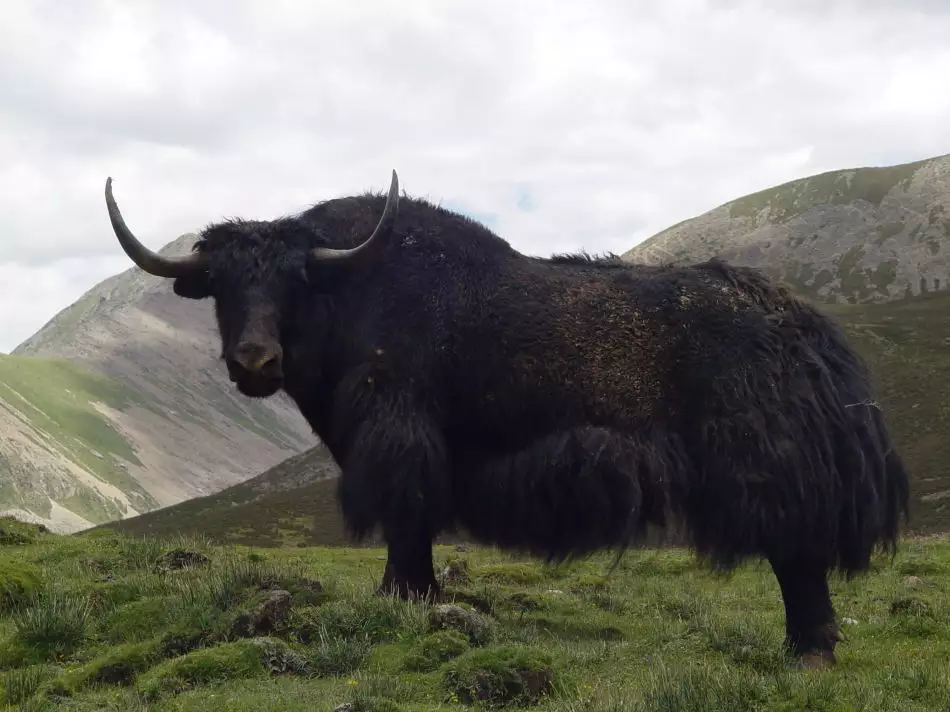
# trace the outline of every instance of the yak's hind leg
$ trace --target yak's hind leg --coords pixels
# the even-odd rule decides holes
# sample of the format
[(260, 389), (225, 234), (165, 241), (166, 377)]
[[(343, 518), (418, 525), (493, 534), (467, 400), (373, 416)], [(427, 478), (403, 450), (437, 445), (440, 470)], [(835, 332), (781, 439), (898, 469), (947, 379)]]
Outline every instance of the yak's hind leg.
[(781, 589), (786, 615), (786, 633), (785, 644), (790, 653), (802, 662), (803, 667), (822, 668), (835, 665), (835, 645), (842, 639), (831, 600), (827, 579), (828, 567), (809, 561), (806, 556), (791, 560), (771, 559), (771, 564)]
[(434, 574), (432, 543), (437, 534), (451, 522), (450, 482), (444, 441), (441, 434), (426, 415), (401, 402), (396, 404), (374, 404), (372, 411), (353, 427), (352, 436), (346, 439), (354, 444), (343, 460), (338, 491), (347, 530), (358, 538), (362, 538), (378, 525), (382, 528), (388, 551), (387, 562), (378, 594), (394, 594), (405, 599), (435, 599), (441, 594)]

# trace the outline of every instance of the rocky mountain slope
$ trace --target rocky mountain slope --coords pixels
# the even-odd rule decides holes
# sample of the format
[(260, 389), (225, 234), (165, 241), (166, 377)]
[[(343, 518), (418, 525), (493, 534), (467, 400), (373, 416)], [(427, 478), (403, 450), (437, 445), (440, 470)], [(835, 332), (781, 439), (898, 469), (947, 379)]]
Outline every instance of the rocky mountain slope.
[[(65, 532), (140, 513), (219, 490), (253, 476), (314, 445), (317, 440), (288, 398), (279, 397), (255, 402), (236, 393), (222, 365), (211, 303), (183, 300), (172, 293), (170, 283), (132, 268), (97, 285), (7, 356), (0, 357), (0, 510)], [(161, 252), (179, 255), (189, 250), (195, 235), (185, 235), (166, 246)]]
[(789, 283), (800, 293), (825, 302), (885, 301), (950, 288), (950, 154), (912, 163), (886, 167), (868, 167), (827, 172), (773, 187), (738, 199), (666, 229), (623, 253), (624, 259), (651, 264), (696, 261), (715, 256), (759, 268)]

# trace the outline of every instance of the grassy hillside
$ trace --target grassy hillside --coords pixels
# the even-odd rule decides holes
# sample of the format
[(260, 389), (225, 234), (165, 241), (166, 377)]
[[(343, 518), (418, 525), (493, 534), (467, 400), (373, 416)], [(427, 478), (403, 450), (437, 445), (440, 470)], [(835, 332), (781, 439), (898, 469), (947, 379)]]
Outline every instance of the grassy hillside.
[[(138, 511), (146, 511), (159, 504), (128, 472), (126, 463), (139, 463), (132, 445), (100, 408), (121, 409), (130, 405), (143, 405), (142, 397), (116, 383), (65, 360), (33, 358), (0, 355), (0, 438), (4, 441), (0, 448), (0, 509), (25, 509), (48, 517), (53, 501), (92, 522), (104, 522), (126, 514), (130, 506)], [(36, 472), (43, 471), (49, 480), (40, 486)], [(124, 499), (118, 499), (112, 488), (122, 493)]]
[[(255, 475), (312, 446), (316, 438), (286, 397), (257, 401), (237, 395), (219, 359), (219, 344), (211, 304), (183, 300), (173, 294), (170, 283), (132, 268), (99, 283), (0, 361), (0, 511), (31, 519), (61, 531), (71, 531), (208, 494)], [(162, 252), (180, 253), (189, 249), (193, 234), (172, 242)]]
[[(258, 477), (211, 495), (201, 497), (135, 517), (106, 523), (97, 527), (136, 536), (168, 536), (180, 533), (206, 537), (214, 542), (265, 547), (310, 546), (341, 546), (352, 545), (343, 532), (342, 521), (336, 502), (336, 472), (327, 456), (318, 448), (302, 456), (297, 456)], [(280, 487), (281, 480), (295, 481), (312, 476), (313, 470), (322, 468), (331, 471), (325, 478), (292, 487)]]
[(872, 575), (849, 582), (834, 581), (835, 604), (847, 636), (835, 671), (820, 673), (796, 670), (782, 654), (783, 611), (775, 578), (763, 567), (745, 567), (730, 578), (718, 578), (697, 567), (688, 553), (678, 550), (632, 552), (609, 577), (607, 556), (553, 568), (484, 549), (437, 548), (447, 600), (463, 609), (457, 622), (430, 604), (410, 604), (371, 595), (382, 572), (381, 550), (219, 548), (199, 539), (128, 538), (103, 532), (70, 537), (40, 533), (11, 522), (0, 522), (0, 709), (34, 712), (220, 710), (264, 712), (344, 709), (359, 712), (412, 712), (498, 708), (577, 712), (691, 711), (700, 712), (766, 712), (866, 710), (904, 712), (945, 709), (950, 695), (950, 539), (906, 541), (894, 564), (882, 561)]
[(870, 364), (878, 390), (880, 404), (912, 477), (912, 528), (917, 531), (950, 531), (950, 293), (937, 293), (884, 304), (840, 305), (829, 308), (846, 326), (849, 335)]

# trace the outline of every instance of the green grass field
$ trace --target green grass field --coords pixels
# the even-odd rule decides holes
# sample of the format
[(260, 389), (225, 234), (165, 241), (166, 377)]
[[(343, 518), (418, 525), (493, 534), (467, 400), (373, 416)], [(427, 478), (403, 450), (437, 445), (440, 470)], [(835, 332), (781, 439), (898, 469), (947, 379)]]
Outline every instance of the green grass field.
[[(534, 709), (560, 712), (691, 711), (722, 712), (808, 710), (829, 712), (947, 710), (950, 699), (950, 538), (906, 540), (894, 562), (881, 558), (872, 574), (849, 582), (833, 579), (834, 601), (848, 640), (839, 646), (839, 667), (828, 673), (796, 669), (782, 654), (783, 614), (777, 584), (766, 567), (752, 563), (729, 577), (718, 577), (697, 566), (688, 552), (676, 549), (631, 551), (608, 577), (609, 555), (554, 568), (489, 549), (437, 547), (438, 570), (447, 572), (446, 595), (464, 610), (459, 620), (443, 617), (436, 606), (373, 597), (384, 563), (380, 549), (218, 547), (201, 538), (133, 538), (102, 530), (72, 538), (44, 533), (4, 519), (0, 523), (0, 708), (25, 711), (174, 710), (289, 711), (332, 710), (348, 702), (350, 712), (412, 712), (472, 709)], [(167, 553), (177, 549), (194, 554), (186, 568), (170, 567)]]

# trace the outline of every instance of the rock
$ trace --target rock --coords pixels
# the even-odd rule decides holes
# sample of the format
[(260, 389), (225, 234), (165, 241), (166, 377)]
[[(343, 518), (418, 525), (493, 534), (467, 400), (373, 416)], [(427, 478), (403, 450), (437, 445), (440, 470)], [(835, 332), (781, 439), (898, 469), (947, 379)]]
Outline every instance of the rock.
[(351, 703), (347, 702), (342, 704), (335, 707), (333, 712), (355, 712), (355, 706)]
[(316, 594), (320, 594), (324, 592), (324, 588), (321, 582), (317, 580), (304, 578), (297, 581), (297, 584), (303, 589), (308, 592)]
[(468, 552), (471, 550), (469, 546), (462, 544), (457, 544), (455, 547), (455, 551), (459, 553), (463, 553)]
[(261, 657), (261, 663), (271, 676), (289, 674), (301, 674), (307, 671), (307, 662), (305, 658), (290, 648), (285, 641), (265, 637), (260, 637), (251, 642), (259, 648)]
[(463, 585), (470, 582), (471, 578), (470, 576), (468, 562), (463, 559), (455, 559), (448, 560), (440, 573), (441, 583), (453, 585)]
[(441, 604), (431, 610), (429, 616), (430, 627), (434, 630), (443, 630), (447, 629), (456, 630), (467, 635), (473, 646), (480, 646), (485, 644), (490, 640), (494, 625), (494, 621), (487, 616), (452, 604)]
[(443, 677), (443, 684), (447, 692), (455, 694), (463, 704), (470, 705), (486, 702), (485, 707), (495, 709), (514, 706), (520, 708), (534, 706), (553, 688), (555, 675), (550, 654), (543, 651), (522, 646), (504, 646), (500, 648), (484, 648), (464, 654), (447, 664)]
[(916, 576), (911, 575), (906, 577), (903, 581), (903, 585), (910, 588), (918, 588), (924, 585), (925, 582), (920, 578)]
[(893, 602), (891, 608), (891, 614), (894, 615), (904, 614), (914, 616), (923, 616), (930, 612), (930, 606), (925, 602), (918, 599), (910, 598), (903, 598)]
[(292, 596), (287, 590), (275, 590), (269, 592), (264, 600), (254, 610), (239, 614), (232, 625), (231, 632), (236, 637), (243, 637), (262, 636), (275, 632), (286, 619), (290, 611)]
[(845, 617), (847, 618), (842, 618), (841, 621), (843, 624), (852, 625), (857, 625), (859, 622), (855, 619)]
[(155, 571), (158, 573), (187, 568), (192, 568), (209, 564), (211, 560), (206, 556), (197, 552), (192, 552), (181, 549), (175, 549), (162, 554), (158, 559), (155, 566)]
[(539, 595), (522, 592), (517, 592), (508, 596), (506, 600), (519, 610), (527, 612), (540, 610), (545, 607), (545, 602)]

